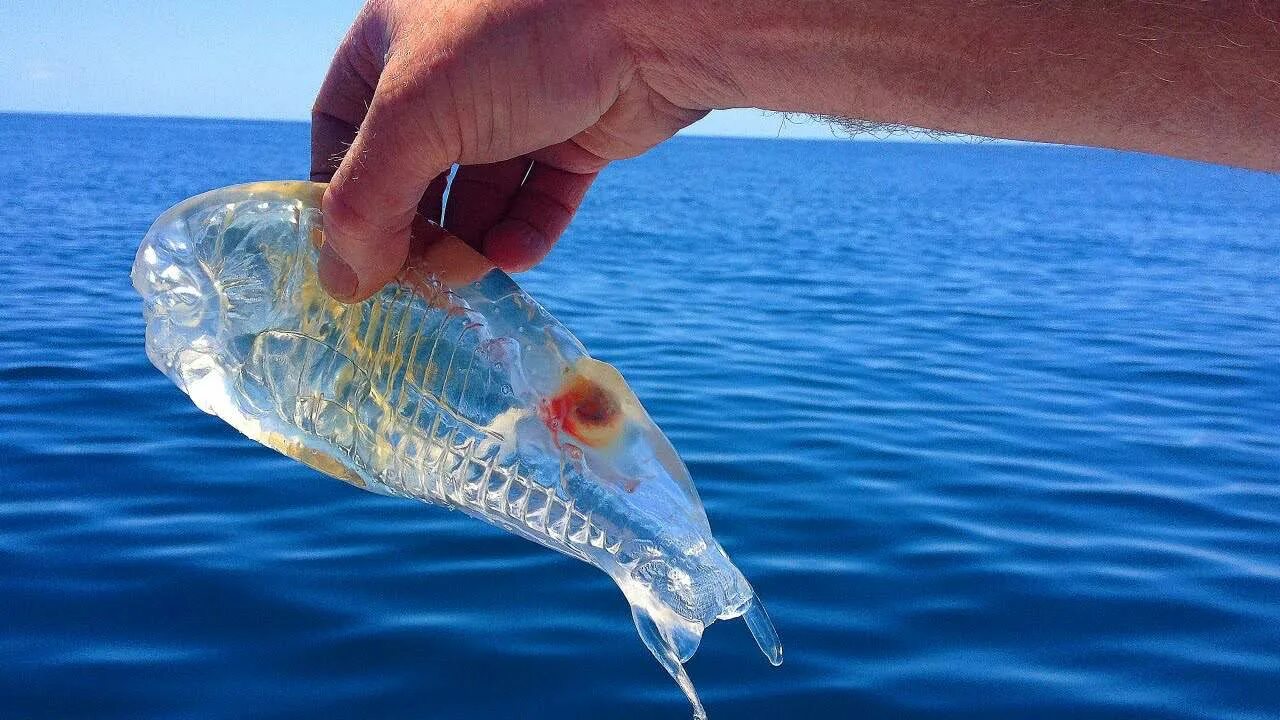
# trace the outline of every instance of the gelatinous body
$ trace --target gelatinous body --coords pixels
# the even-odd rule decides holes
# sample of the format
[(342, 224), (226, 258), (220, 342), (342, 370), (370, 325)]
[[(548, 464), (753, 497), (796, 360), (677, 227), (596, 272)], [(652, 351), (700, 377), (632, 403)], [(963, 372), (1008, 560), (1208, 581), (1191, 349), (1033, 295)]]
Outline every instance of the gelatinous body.
[(763, 653), (777, 665), (782, 647), (753, 590), (714, 538), (685, 466), (615, 369), (589, 357), (579, 342), (502, 272), (493, 269), (472, 282), (450, 286), (411, 264), (396, 281), (362, 304), (344, 305), (329, 298), (317, 284), (315, 247), (324, 238), (318, 202), (323, 186), (301, 181), (227, 187), (185, 201), (159, 217), (139, 247), (131, 278), (144, 300), (148, 357), (204, 410), (220, 417), (248, 436), (332, 476), (372, 491), (448, 506), (601, 568), (615, 580), (630, 603), (640, 637), (689, 698), (697, 718), (705, 715), (682, 664), (695, 652), (705, 627), (716, 620), (744, 616)]

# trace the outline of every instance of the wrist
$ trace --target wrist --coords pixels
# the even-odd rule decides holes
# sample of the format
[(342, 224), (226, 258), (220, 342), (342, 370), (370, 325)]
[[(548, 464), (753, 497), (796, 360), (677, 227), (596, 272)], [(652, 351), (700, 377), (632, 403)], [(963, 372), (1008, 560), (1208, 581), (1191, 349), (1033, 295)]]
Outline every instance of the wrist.
[(852, 2), (777, 3), (770, 0), (709, 0), (691, 3), (686, 0), (622, 1), (613, 6), (612, 16), (630, 51), (637, 70), (654, 89), (679, 106), (701, 109), (752, 107), (789, 111), (836, 114), (849, 111), (849, 88), (858, 84), (842, 70), (855, 66), (856, 47)]
[(751, 103), (736, 78), (746, 69), (740, 66), (739, 53), (730, 51), (736, 41), (724, 36), (729, 27), (724, 17), (724, 3), (717, 0), (687, 3), (682, 0), (620, 0), (611, 4), (610, 16), (614, 26), (621, 35), (630, 55), (634, 71), (655, 91), (674, 104), (686, 108), (700, 110), (747, 106)]

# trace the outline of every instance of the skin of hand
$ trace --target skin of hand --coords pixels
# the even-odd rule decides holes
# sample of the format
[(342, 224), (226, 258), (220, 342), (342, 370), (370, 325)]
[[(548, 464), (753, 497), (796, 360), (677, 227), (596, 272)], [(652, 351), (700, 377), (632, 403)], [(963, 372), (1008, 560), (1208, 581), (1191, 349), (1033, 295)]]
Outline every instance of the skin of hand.
[(1054, 3), (869, 0), (701, 0), (370, 0), (340, 46), (313, 108), (312, 179), (331, 181), (323, 200), (327, 237), (319, 269), (326, 288), (341, 301), (361, 301), (394, 277), (406, 260), (414, 217), (439, 219), (448, 170), (458, 164), (442, 222), (447, 229), (507, 271), (525, 270), (543, 257), (567, 225), (597, 173), (610, 161), (640, 154), (715, 108), (756, 107), (1015, 139), (1080, 144), (1157, 153), (1266, 170), (1280, 168), (1280, 6), (1261, 0), (1206, 2), (1078, 1)]
[(571, 219), (589, 185), (608, 161), (638, 155), (704, 115), (707, 108), (677, 105), (647, 83), (605, 3), (508, 0), (374, 0), (364, 7), (339, 49), (313, 109), (313, 179), (331, 182), (323, 200), (327, 239), (321, 253), (320, 276), (328, 291), (342, 301), (357, 301), (376, 291), (399, 271), (409, 250), (408, 237), (416, 214), (438, 219), (447, 173), (454, 162), (461, 166), (452, 184), (445, 227), (508, 271), (525, 270), (543, 257)]

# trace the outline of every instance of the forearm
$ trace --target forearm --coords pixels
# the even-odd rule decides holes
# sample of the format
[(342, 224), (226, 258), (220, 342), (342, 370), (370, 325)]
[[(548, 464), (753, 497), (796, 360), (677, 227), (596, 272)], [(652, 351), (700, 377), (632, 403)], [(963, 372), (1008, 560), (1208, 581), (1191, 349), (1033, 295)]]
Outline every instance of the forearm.
[(785, 3), (757, 0), (714, 0), (704, 3), (671, 2), (664, 10), (642, 2), (626, 12), (650, 15), (624, 24), (632, 30), (638, 68), (660, 92), (666, 90), (683, 101), (715, 107), (747, 106), (831, 115), (999, 137), (1116, 147), (1280, 171), (1280, 3), (1240, 1), (1168, 3), (1115, 0), (1111, 2), (1019, 2), (799, 0)]

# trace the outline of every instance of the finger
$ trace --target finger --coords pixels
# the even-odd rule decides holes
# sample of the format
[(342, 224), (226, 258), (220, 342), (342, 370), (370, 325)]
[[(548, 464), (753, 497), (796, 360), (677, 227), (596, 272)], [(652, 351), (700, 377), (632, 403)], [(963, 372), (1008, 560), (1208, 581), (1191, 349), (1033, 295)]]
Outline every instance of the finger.
[(531, 153), (529, 157), (536, 162), (566, 171), (581, 174), (589, 174), (598, 173), (610, 160), (589, 151), (573, 139), (571, 139)]
[(517, 158), (497, 163), (461, 167), (453, 179), (445, 212), (444, 226), (453, 234), (474, 248), (481, 249), (485, 234), (506, 214), (512, 201), (529, 171), (531, 163), (527, 158)]
[(380, 34), (380, 20), (366, 8), (357, 19), (337, 49), (312, 108), (311, 145), (311, 180), (318, 182), (328, 182), (336, 170), (355, 136), (374, 94), (374, 89), (382, 67), (383, 50), (373, 46)]
[(428, 185), (441, 173), (447, 170), (456, 156), (456, 142), (446, 140), (446, 135), (436, 130), (449, 107), (449, 93), (437, 91), (430, 82), (406, 83), (397, 79), (412, 75), (403, 68), (388, 67), (376, 90), (371, 106), (351, 147), (324, 194), (323, 203), (327, 241), (321, 252), (320, 277), (329, 293), (346, 302), (363, 300), (391, 280), (398, 273), (407, 255), (409, 230)]
[(512, 272), (527, 270), (543, 258), (568, 225), (598, 172), (575, 173), (535, 162), (526, 180), (513, 200), (505, 217), (486, 234), (483, 247), (486, 255), (503, 269)]

